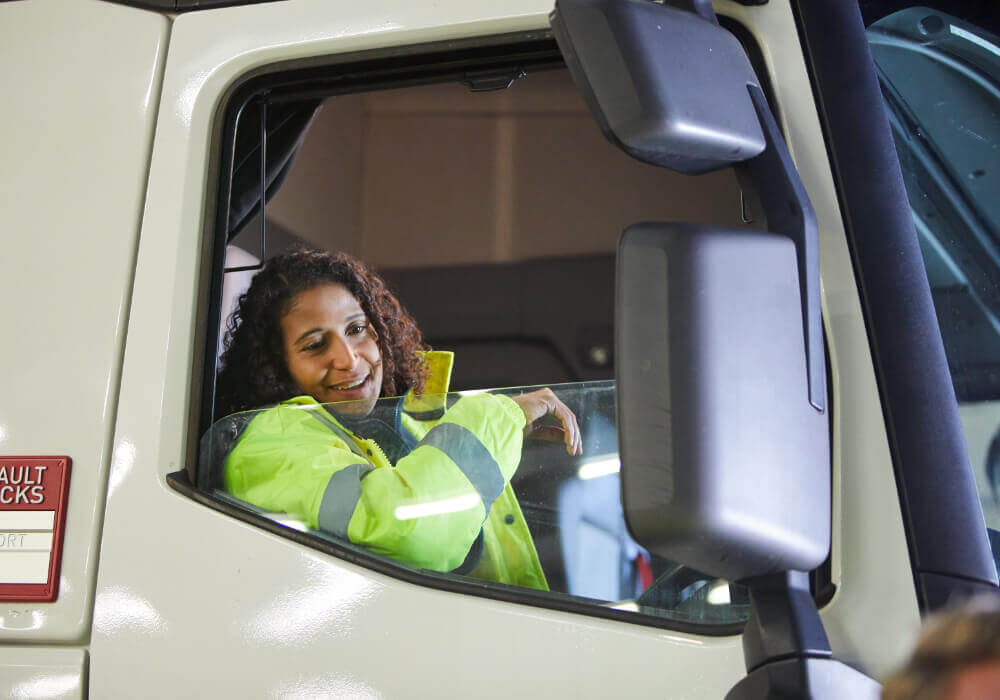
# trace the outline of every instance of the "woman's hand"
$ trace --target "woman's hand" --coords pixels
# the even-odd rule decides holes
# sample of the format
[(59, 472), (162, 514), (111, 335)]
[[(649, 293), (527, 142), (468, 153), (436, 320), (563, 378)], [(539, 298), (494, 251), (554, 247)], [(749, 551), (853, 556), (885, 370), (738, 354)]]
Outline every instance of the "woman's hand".
[[(562, 435), (567, 451), (571, 455), (582, 455), (582, 438), (579, 426), (575, 415), (548, 387), (518, 396), (511, 397), (524, 412), (526, 419), (526, 433), (532, 432), (534, 422), (546, 415), (553, 415), (563, 424)], [(558, 431), (558, 429), (544, 426), (550, 430)]]

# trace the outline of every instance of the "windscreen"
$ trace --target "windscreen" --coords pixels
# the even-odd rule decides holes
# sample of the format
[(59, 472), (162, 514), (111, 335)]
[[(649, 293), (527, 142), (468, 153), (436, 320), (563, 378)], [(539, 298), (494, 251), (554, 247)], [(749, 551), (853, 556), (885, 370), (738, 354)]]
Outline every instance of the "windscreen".
[(924, 7), (914, 7), (886, 16), (868, 27), (868, 35), (897, 151), (940, 328), (995, 561), (1000, 559), (1000, 197), (1000, 57), (1000, 38), (959, 17)]

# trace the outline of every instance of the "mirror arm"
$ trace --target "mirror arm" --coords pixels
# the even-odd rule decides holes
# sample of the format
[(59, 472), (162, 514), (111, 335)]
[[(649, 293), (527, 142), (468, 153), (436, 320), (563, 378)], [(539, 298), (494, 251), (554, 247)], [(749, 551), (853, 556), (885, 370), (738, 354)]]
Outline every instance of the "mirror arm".
[(777, 574), (755, 577), (741, 581), (748, 589), (750, 601), (750, 615), (743, 634), (743, 646), (747, 671), (751, 672), (765, 664), (787, 658), (804, 657), (826, 658), (831, 656), (830, 646), (814, 600), (809, 589), (808, 573), (789, 571)]
[(748, 578), (741, 581), (749, 590), (750, 614), (742, 637), (747, 674), (725, 695), (725, 700), (758, 700), (762, 698), (807, 698), (811, 700), (839, 700), (843, 698), (874, 698), (880, 696), (880, 685), (867, 675), (833, 658), (828, 640), (814, 600), (810, 594), (808, 573), (790, 570), (783, 573)]
[(754, 183), (763, 208), (769, 230), (790, 237), (796, 246), (801, 295), (803, 302), (802, 314), (807, 363), (809, 401), (820, 413), (826, 410), (826, 373), (821, 312), (818, 237), (818, 227), (814, 210), (793, 163), (785, 142), (761, 88), (757, 85), (749, 84), (748, 89), (766, 139), (766, 148), (761, 154), (734, 167)]

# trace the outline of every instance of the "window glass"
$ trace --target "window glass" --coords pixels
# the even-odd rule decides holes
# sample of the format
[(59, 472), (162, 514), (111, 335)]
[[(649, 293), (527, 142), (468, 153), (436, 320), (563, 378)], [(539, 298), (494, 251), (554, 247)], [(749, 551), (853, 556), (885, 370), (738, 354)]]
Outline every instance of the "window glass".
[(394, 565), (437, 572), (460, 579), (523, 587), (613, 607), (703, 625), (731, 625), (745, 620), (749, 609), (744, 589), (650, 555), (628, 536), (621, 508), (613, 381), (560, 384), (550, 390), (576, 417), (582, 438), (580, 454), (569, 454), (561, 423), (549, 416), (525, 428), (525, 413), (516, 401), (546, 388), (524, 388), (387, 398), (322, 405), (305, 396), (268, 408), (235, 414), (218, 421), (202, 442), (201, 488), (290, 528), (392, 561)]
[(868, 35), (898, 154), (958, 401), (966, 438), (995, 560), (1000, 556), (1000, 306), (1000, 148), (1000, 41), (996, 36), (960, 18), (924, 7), (914, 7), (891, 14), (868, 26)]

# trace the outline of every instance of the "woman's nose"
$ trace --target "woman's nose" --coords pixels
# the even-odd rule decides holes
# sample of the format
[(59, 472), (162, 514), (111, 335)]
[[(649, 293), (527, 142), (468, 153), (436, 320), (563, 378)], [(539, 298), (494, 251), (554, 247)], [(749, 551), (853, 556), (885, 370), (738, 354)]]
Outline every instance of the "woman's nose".
[(333, 341), (332, 354), (332, 365), (335, 369), (342, 370), (353, 370), (357, 364), (358, 356), (350, 346), (343, 338), (338, 337)]

